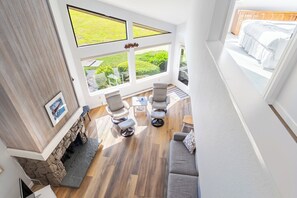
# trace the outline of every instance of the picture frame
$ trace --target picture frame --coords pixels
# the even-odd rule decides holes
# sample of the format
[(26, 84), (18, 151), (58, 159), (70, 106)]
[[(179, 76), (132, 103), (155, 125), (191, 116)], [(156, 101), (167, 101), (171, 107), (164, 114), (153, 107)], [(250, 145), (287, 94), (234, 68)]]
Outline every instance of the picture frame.
[(68, 111), (68, 109), (64, 98), (62, 92), (60, 92), (44, 106), (47, 112), (53, 126), (54, 126), (65, 116)]

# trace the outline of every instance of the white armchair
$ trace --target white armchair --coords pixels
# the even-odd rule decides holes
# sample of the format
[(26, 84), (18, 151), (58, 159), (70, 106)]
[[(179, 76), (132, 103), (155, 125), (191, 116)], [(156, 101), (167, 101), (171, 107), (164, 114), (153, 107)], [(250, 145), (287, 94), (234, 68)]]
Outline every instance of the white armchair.
[(130, 108), (129, 104), (125, 101), (122, 100), (121, 96), (119, 91), (115, 91), (110, 93), (105, 94), (106, 101), (107, 103), (106, 109), (107, 113), (111, 116), (113, 124), (118, 124), (123, 121), (126, 120), (129, 114), (129, 108)]
[(161, 110), (165, 112), (167, 112), (167, 107), (170, 102), (170, 98), (167, 95), (167, 89), (168, 85), (164, 83), (154, 83), (153, 86), (153, 95), (149, 96), (149, 102), (151, 103), (153, 111), (154, 110)]

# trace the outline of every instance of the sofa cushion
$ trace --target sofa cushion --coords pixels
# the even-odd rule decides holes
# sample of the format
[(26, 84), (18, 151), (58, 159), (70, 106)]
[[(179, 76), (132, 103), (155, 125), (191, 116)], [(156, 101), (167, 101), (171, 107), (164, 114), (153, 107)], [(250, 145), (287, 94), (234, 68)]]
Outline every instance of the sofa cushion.
[(171, 173), (169, 174), (168, 183), (167, 198), (197, 198), (198, 196), (198, 177), (194, 176), (183, 175), (177, 174), (173, 174)]
[(182, 141), (176, 141), (172, 140), (170, 143), (169, 170), (170, 173), (183, 174), (187, 175), (198, 176), (198, 173), (195, 166), (195, 156), (192, 154), (190, 154), (186, 147), (184, 145)]

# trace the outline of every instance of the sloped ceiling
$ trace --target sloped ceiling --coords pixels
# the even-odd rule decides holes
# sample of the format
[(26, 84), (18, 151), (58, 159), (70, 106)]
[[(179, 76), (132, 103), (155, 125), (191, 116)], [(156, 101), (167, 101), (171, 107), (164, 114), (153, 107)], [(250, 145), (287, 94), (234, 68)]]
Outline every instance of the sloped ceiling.
[(193, 0), (99, 0), (99, 1), (110, 4), (114, 6), (118, 7), (138, 13), (147, 16), (160, 20), (173, 24), (178, 25), (183, 23), (187, 20), (191, 4)]

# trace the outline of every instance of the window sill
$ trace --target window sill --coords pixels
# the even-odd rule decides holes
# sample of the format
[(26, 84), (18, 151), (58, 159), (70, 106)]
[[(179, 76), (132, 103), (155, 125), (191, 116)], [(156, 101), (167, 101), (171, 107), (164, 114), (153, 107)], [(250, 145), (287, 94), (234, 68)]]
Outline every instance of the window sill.
[(136, 82), (136, 84), (138, 84), (148, 81), (154, 80), (159, 78), (164, 77), (169, 75), (169, 72), (167, 71), (165, 72), (163, 72), (159, 74), (157, 74), (147, 77), (141, 79), (137, 79)]
[(119, 85), (107, 88), (100, 90), (95, 91), (91, 93), (89, 91), (89, 95), (92, 96), (96, 96), (104, 94), (113, 90), (116, 90), (124, 88), (131, 86), (131, 82), (127, 83), (126, 83)]

